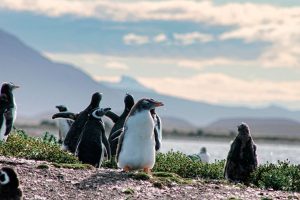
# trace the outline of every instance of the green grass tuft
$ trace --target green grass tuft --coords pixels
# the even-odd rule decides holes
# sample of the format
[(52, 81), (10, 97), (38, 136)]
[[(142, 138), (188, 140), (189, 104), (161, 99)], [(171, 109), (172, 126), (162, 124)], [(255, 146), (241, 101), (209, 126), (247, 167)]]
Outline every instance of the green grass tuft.
[(0, 155), (7, 156), (22, 158), (37, 160), (52, 162), (61, 163), (72, 163), (70, 164), (80, 163), (76, 157), (69, 153), (61, 150), (59, 144), (55, 143), (53, 137), (50, 142), (49, 140), (44, 140), (41, 138), (31, 137), (25, 134), (25, 132), (21, 130), (18, 130), (13, 133), (11, 133), (5, 143), (0, 143)]
[(74, 164), (62, 163), (53, 163), (53, 166), (57, 168), (61, 168), (74, 169), (82, 169), (80, 170), (90, 169), (88, 170), (95, 168), (92, 165), (79, 163)]
[(49, 169), (49, 166), (46, 164), (41, 164), (37, 166), (37, 169)]

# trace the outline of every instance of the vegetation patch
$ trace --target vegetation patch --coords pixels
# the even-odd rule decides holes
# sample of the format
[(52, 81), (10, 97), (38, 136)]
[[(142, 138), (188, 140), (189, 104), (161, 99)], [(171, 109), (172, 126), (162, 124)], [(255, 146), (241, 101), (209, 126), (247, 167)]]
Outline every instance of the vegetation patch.
[(79, 163), (74, 164), (64, 163), (53, 163), (53, 166), (57, 168), (61, 168), (76, 169), (84, 170), (87, 169), (93, 169), (94, 167), (92, 165)]
[(53, 138), (49, 140), (48, 136), (43, 138), (31, 137), (27, 135), (23, 130), (16, 130), (15, 132), (10, 134), (6, 142), (4, 143), (0, 143), (0, 155), (7, 156), (22, 158), (37, 160), (52, 162), (59, 163), (68, 163), (73, 164), (80, 163), (76, 157), (69, 153), (61, 150), (59, 145), (57, 144)]
[(49, 166), (46, 164), (41, 164), (37, 166), (37, 169), (49, 169)]

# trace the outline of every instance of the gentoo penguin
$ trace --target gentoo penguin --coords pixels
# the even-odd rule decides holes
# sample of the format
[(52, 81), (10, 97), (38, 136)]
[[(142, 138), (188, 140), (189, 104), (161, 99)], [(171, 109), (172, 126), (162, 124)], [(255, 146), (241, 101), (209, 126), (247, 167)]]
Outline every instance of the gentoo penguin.
[(92, 97), (91, 102), (87, 108), (79, 113), (80, 114), (76, 114), (69, 112), (64, 112), (58, 113), (52, 116), (52, 119), (59, 118), (68, 118), (73, 119), (75, 120), (69, 130), (63, 143), (62, 148), (63, 150), (67, 150), (71, 152), (71, 153), (75, 153), (79, 138), (83, 128), (88, 118), (89, 113), (96, 108), (98, 108), (103, 95), (97, 92), (92, 95)]
[(0, 97), (0, 141), (3, 141), (5, 137), (6, 127), (5, 111), (8, 109), (8, 104), (9, 106), (7, 98), (3, 95), (1, 96)]
[(118, 143), (118, 137), (120, 136), (122, 128), (123, 128), (125, 120), (134, 104), (134, 100), (133, 96), (127, 93), (124, 99), (125, 108), (124, 109), (123, 113), (119, 116), (110, 111), (106, 113), (106, 116), (110, 118), (114, 123), (114, 124), (111, 130), (108, 140), (110, 144), (112, 158), (113, 157), (116, 155), (116, 151)]
[(104, 158), (105, 151), (107, 151), (108, 159), (111, 159), (110, 146), (105, 134), (105, 126), (101, 118), (110, 110), (110, 108), (100, 109), (99, 108), (92, 111), (91, 112), (87, 121), (82, 131), (78, 144), (76, 151), (76, 154), (81, 162), (92, 165), (96, 167), (100, 167), (101, 163)]
[(155, 123), (151, 114), (150, 110), (156, 107), (163, 106), (163, 103), (150, 99), (143, 98), (136, 103), (131, 110), (126, 120), (124, 125), (124, 129), (120, 136), (117, 151), (117, 156), (116, 156), (118, 167), (122, 168), (125, 172), (126, 171), (138, 169), (142, 169), (149, 174), (155, 163), (155, 138), (154, 131)]
[(210, 158), (210, 154), (208, 153), (205, 147), (202, 147), (198, 155), (198, 157), (199, 157), (201, 162), (205, 163), (209, 163)]
[[(5, 120), (5, 131), (4, 136), (1, 136), (1, 140), (6, 141), (7, 138), (13, 127), (13, 125), (17, 116), (17, 107), (13, 93), (13, 90), (17, 88), (20, 88), (12, 83), (9, 83), (5, 82), (4, 84), (3, 82), (1, 89), (1, 93), (0, 95), (2, 99), (7, 99), (8, 103), (8, 107), (6, 110), (4, 114)], [(3, 123), (2, 126), (4, 129)], [(1, 133), (2, 135), (2, 131), (1, 129)]]
[(18, 200), (22, 199), (22, 192), (20, 188), (19, 187), (19, 181), (17, 175), (17, 173), (11, 168), (7, 167), (3, 167), (0, 171), (0, 199), (3, 200)]
[[(58, 118), (58, 122), (59, 136), (59, 143), (61, 144), (64, 140), (67, 134), (67, 133), (69, 130), (74, 121), (74, 119), (72, 120), (64, 118)], [(67, 112), (68, 110), (66, 106), (62, 105), (59, 105), (55, 107), (60, 111), (58, 112)]]
[(150, 112), (154, 121), (155, 125), (154, 129), (155, 139), (156, 144), (155, 146), (155, 150), (158, 151), (159, 151), (161, 146), (162, 140), (162, 126), (161, 119), (157, 114), (155, 111), (155, 108), (154, 108), (150, 110)]
[(238, 134), (232, 144), (229, 152), (227, 157), (227, 161), (226, 161), (224, 174), (225, 178), (231, 181), (238, 182), (247, 182), (251, 172), (253, 172), (257, 167), (257, 163), (256, 146), (253, 141), (251, 136), (249, 127), (246, 123), (242, 123), (242, 124), (238, 126)]

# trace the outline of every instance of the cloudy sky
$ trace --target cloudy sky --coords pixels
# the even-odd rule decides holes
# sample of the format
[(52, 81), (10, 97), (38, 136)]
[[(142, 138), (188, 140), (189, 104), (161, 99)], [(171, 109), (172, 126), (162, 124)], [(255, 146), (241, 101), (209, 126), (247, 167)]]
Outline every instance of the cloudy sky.
[(263, 106), (271, 104), (283, 105), (292, 109), (300, 109), (300, 0), (164, 0), (153, 0), (149, 1), (127, 0), (120, 1), (114, 0), (0, 0), (0, 28), (14, 34), (25, 42), (53, 60), (72, 63), (91, 75), (96, 80), (104, 80), (117, 81), (121, 75), (128, 75), (134, 77), (144, 84), (162, 93), (213, 103), (231, 105)]

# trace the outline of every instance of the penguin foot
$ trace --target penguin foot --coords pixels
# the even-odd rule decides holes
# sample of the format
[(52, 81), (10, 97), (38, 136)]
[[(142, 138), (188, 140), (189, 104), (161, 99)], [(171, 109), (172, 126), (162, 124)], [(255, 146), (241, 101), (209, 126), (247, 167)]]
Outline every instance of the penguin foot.
[(126, 165), (123, 169), (124, 172), (128, 172), (132, 169), (130, 167)]
[(151, 174), (151, 169), (149, 168), (143, 168), (143, 171), (148, 174)]

